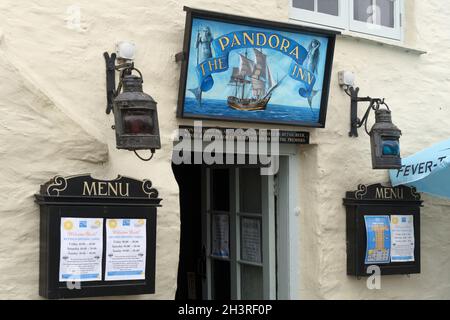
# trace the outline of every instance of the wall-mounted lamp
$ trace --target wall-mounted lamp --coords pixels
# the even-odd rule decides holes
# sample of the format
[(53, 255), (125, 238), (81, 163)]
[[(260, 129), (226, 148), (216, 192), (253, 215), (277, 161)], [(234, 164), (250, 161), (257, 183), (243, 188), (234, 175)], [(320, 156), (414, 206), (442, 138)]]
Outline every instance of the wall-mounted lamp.
[[(113, 52), (110, 57), (107, 51), (104, 55), (106, 66), (107, 115), (113, 110), (115, 122), (114, 128), (116, 133), (116, 147), (119, 149), (124, 149), (132, 151), (142, 160), (147, 161), (151, 160), (156, 149), (161, 149), (159, 128), (157, 112), (157, 104), (150, 95), (143, 92), (142, 86), (143, 80), (141, 72), (134, 67), (134, 44), (127, 42), (119, 42), (116, 47), (117, 54)], [(151, 154), (149, 158), (143, 158), (137, 152), (137, 150), (150, 150)], [(116, 90), (115, 71), (120, 73), (118, 86)], [(132, 75), (133, 71), (137, 72), (140, 76)], [(116, 57), (119, 64), (116, 65)]]
[[(373, 169), (397, 169), (401, 167), (400, 145), (399, 140), (402, 132), (392, 123), (391, 112), (384, 99), (367, 97), (358, 97), (359, 88), (355, 88), (349, 83), (345, 83), (340, 79), (345, 79), (340, 72), (339, 79), (340, 85), (343, 86), (345, 93), (351, 97), (350, 117), (351, 119), (349, 137), (358, 137), (358, 133), (357, 129), (364, 125), (365, 131), (370, 137), (371, 144), (372, 164)], [(362, 119), (359, 119), (357, 115), (357, 107), (359, 102), (369, 102), (369, 105)], [(375, 123), (369, 132), (367, 129), (367, 121), (371, 110), (375, 111)], [(382, 105), (386, 108), (381, 109)], [(355, 81), (353, 76), (352, 81)]]

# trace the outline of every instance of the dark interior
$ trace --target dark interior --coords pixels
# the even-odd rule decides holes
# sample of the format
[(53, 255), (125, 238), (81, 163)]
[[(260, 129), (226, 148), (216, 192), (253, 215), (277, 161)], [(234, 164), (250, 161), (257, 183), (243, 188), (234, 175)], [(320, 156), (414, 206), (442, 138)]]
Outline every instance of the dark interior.
[[(174, 174), (179, 186), (180, 198), (180, 250), (177, 283), (176, 300), (185, 300), (202, 299), (202, 281), (206, 279), (206, 252), (202, 245), (202, 224), (201, 220), (202, 184), (202, 165), (190, 165), (182, 164), (180, 165), (172, 165)], [(213, 260), (212, 267), (212, 291), (213, 299), (222, 300), (230, 299), (230, 264), (226, 261)], [(229, 210), (229, 170), (225, 169), (213, 170), (212, 179), (212, 195), (213, 207), (217, 210)]]
[(181, 225), (180, 240), (180, 250), (178, 274), (177, 283), (176, 300), (201, 299), (202, 295), (202, 279), (204, 275), (204, 262), (202, 261), (201, 224), (201, 165), (183, 165), (172, 165), (174, 174), (179, 186), (180, 196), (180, 221)]

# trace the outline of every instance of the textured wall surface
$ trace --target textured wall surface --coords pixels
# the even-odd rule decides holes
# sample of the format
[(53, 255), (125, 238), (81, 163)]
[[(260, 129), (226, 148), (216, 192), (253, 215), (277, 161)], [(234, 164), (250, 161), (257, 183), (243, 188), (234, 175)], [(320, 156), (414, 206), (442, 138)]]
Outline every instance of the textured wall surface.
[[(372, 171), (368, 136), (360, 128), (360, 137), (356, 139), (347, 137), (349, 122), (349, 99), (338, 87), (335, 74), (331, 89), (326, 130), (316, 130), (318, 147), (317, 157), (319, 189), (317, 193), (320, 197), (316, 211), (307, 213), (317, 221), (315, 232), (319, 235), (318, 256), (319, 279), (318, 296), (326, 298), (420, 299), (431, 298), (450, 298), (450, 279), (448, 271), (450, 267), (450, 236), (445, 234), (450, 225), (450, 202), (425, 196), (421, 227), (422, 243), (422, 274), (407, 276), (387, 276), (382, 278), (381, 290), (367, 290), (365, 281), (346, 276), (345, 233), (345, 211), (342, 205), (342, 199), (345, 190), (354, 190), (359, 183), (367, 184), (390, 181), (385, 170)], [(450, 35), (448, 31), (450, 8), (441, 1), (407, 1), (406, 44), (426, 50), (427, 54), (419, 55), (401, 50), (347, 39), (337, 40), (333, 70), (353, 70), (356, 74), (356, 82), (361, 89), (360, 94), (385, 97), (391, 108), (394, 122), (404, 132), (401, 141), (402, 156), (408, 156), (434, 143), (450, 138), (450, 128), (448, 124), (450, 112), (450, 102), (447, 96), (450, 88), (449, 65)], [(373, 122), (373, 114), (368, 122)]]
[[(179, 238), (178, 188), (171, 170), (172, 132), (181, 121), (175, 118), (180, 66), (174, 62), (174, 55), (182, 49), (185, 17), (183, 5), (279, 21), (288, 21), (287, 0), (254, 0), (242, 1), (190, 0), (77, 1), (57, 0), (24, 1), (2, 0), (0, 4), (0, 112), (0, 168), (0, 223), (2, 227), (0, 254), (0, 298), (38, 298), (38, 208), (32, 199), (40, 184), (57, 174), (68, 175), (90, 172), (96, 177), (113, 178), (119, 174), (140, 178), (150, 178), (164, 199), (158, 217), (156, 294), (136, 298), (172, 299), (176, 290)], [(297, 240), (299, 253), (299, 298), (375, 298), (386, 299), (409, 298), (450, 298), (450, 235), (450, 202), (426, 197), (422, 217), (422, 274), (410, 276), (391, 276), (382, 278), (382, 290), (367, 290), (364, 280), (357, 280), (346, 276), (345, 245), (345, 213), (342, 201), (345, 191), (353, 189), (360, 183), (388, 182), (387, 172), (370, 170), (369, 138), (361, 133), (358, 139), (348, 138), (349, 122), (349, 100), (337, 84), (337, 72), (344, 69), (354, 71), (362, 95), (385, 96), (393, 111), (394, 122), (403, 130), (402, 151), (405, 156), (450, 136), (450, 129), (448, 125), (450, 77), (448, 72), (450, 44), (450, 9), (443, 0), (423, 1), (407, 0), (405, 45), (426, 50), (424, 55), (359, 39), (338, 37), (335, 55), (326, 129), (311, 130), (314, 145), (301, 149), (300, 178), (300, 195), (292, 195), (301, 199), (300, 236)], [(132, 153), (116, 150), (112, 116), (105, 116), (105, 84), (103, 51), (113, 51), (115, 42), (132, 39), (137, 45), (136, 64), (144, 74), (144, 90), (152, 95), (158, 103), (162, 148), (150, 163), (141, 162)], [(79, 5), (81, 24), (77, 27), (74, 23), (73, 5)]]

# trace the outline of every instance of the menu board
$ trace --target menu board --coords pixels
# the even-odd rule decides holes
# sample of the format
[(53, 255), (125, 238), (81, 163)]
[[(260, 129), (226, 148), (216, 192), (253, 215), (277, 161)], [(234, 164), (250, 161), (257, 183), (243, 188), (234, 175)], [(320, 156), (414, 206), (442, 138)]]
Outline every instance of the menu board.
[(60, 253), (59, 276), (59, 281), (97, 281), (102, 280), (102, 263), (103, 241), (103, 219), (93, 218), (76, 218), (62, 217), (60, 228)]
[(105, 281), (131, 280), (141, 280), (145, 279), (146, 258), (146, 219), (106, 219), (106, 260)]
[(414, 251), (415, 245), (414, 232), (413, 215), (391, 215), (391, 262), (407, 262), (414, 261)]
[(224, 214), (212, 214), (212, 255), (219, 257), (229, 258), (229, 219), (228, 215)]
[(390, 219), (388, 215), (379, 215), (377, 216), (364, 216), (365, 224), (366, 227), (367, 243), (365, 260), (365, 264), (381, 264), (390, 262), (391, 239), (390, 228)]
[(261, 219), (257, 218), (249, 218), (243, 217), (241, 220), (241, 259), (249, 262), (260, 263), (262, 262), (261, 247)]

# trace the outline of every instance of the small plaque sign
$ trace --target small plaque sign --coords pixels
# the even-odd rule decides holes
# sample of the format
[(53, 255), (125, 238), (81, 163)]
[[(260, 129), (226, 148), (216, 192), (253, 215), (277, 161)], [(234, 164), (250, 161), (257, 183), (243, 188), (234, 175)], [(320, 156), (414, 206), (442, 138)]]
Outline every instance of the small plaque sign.
[(279, 130), (275, 131), (270, 129), (234, 128), (212, 127), (205, 127), (199, 128), (192, 126), (179, 126), (181, 136), (184, 138), (197, 139), (202, 139), (210, 141), (209, 137), (213, 134), (216, 135), (218, 131), (223, 136), (224, 140), (247, 141), (262, 141), (271, 142), (272, 138), (276, 138), (279, 143), (294, 144), (309, 144), (310, 138), (310, 133), (305, 131), (293, 131)]

